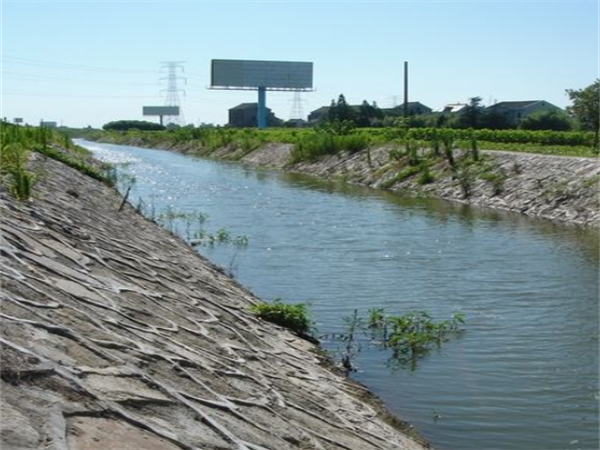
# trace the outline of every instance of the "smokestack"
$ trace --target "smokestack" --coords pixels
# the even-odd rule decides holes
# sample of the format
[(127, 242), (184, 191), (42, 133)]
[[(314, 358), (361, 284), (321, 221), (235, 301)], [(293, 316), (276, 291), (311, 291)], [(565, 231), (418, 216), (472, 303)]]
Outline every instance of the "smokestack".
[(404, 109), (403, 113), (405, 118), (409, 117), (408, 116), (408, 63), (406, 60), (404, 63)]

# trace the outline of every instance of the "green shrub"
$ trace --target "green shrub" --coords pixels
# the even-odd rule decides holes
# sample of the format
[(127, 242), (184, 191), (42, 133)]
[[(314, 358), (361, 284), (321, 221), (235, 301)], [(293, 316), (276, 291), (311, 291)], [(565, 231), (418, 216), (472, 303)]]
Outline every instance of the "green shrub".
[(459, 326), (465, 323), (464, 316), (461, 312), (454, 313), (450, 320), (436, 321), (425, 311), (411, 311), (401, 315), (388, 315), (383, 308), (370, 309), (367, 319), (359, 318), (357, 310), (354, 310), (353, 315), (344, 319), (346, 330), (342, 333), (338, 333), (331, 335), (335, 340), (344, 343), (344, 348), (341, 357), (341, 366), (347, 373), (356, 369), (352, 361), (361, 349), (361, 334), (367, 337), (368, 344), (392, 351), (387, 363), (393, 367), (408, 364), (412, 370), (416, 369), (417, 360), (429, 353), (433, 348), (439, 348), (449, 335), (461, 332)]
[(429, 167), (425, 166), (419, 175), (417, 179), (417, 183), (421, 185), (429, 184), (435, 181), (435, 177), (434, 176), (429, 169)]
[(10, 191), (14, 198), (21, 201), (29, 200), (31, 198), (33, 185), (34, 185), (37, 178), (35, 174), (26, 170), (18, 170), (10, 173), (12, 180), (10, 186)]
[(502, 172), (498, 173), (487, 172), (480, 175), (481, 179), (491, 184), (492, 185), (493, 195), (497, 195), (501, 194), (504, 190), (504, 185), (507, 178), (506, 174)]
[[(12, 125), (3, 122), (0, 128), (1, 147), (0, 148), (0, 174), (3, 180), (7, 182), (9, 191), (14, 198), (21, 201), (28, 200), (31, 196), (31, 192), (36, 179), (36, 175), (27, 170), (26, 166), (30, 153), (29, 148), (35, 133), (25, 128)], [(45, 139), (47, 134), (40, 134)]]
[(299, 137), (290, 155), (290, 161), (293, 163), (304, 161), (315, 161), (325, 155), (334, 154), (341, 150), (339, 143), (334, 138), (333, 134), (321, 132), (311, 134)]
[(313, 323), (309, 316), (306, 304), (303, 303), (291, 304), (282, 303), (279, 298), (272, 303), (261, 302), (251, 306), (249, 310), (258, 317), (262, 319), (287, 328), (300, 335), (311, 335), (313, 327)]
[(21, 201), (28, 200), (31, 196), (31, 191), (36, 179), (36, 175), (26, 169), (26, 164), (28, 160), (30, 152), (19, 142), (11, 142), (7, 143), (3, 142), (0, 153), (0, 172), (3, 177), (8, 179), (9, 186), (9, 191), (14, 198)]
[(354, 134), (342, 136), (335, 137), (339, 142), (340, 149), (354, 153), (365, 149), (369, 147), (370, 141), (368, 135), (360, 133), (361, 134)]
[(426, 354), (433, 348), (439, 346), (448, 333), (458, 331), (459, 324), (464, 324), (464, 316), (461, 312), (453, 314), (451, 320), (435, 322), (426, 311), (412, 311), (400, 316), (387, 316), (382, 309), (371, 310), (368, 325), (372, 339), (379, 343), (382, 347), (392, 350), (392, 358), (400, 362), (413, 361)]

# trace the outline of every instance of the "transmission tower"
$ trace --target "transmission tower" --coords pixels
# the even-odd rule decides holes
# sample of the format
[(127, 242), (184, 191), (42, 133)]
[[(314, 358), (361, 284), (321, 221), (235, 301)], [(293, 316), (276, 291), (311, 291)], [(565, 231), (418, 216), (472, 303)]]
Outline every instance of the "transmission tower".
[(298, 92), (294, 92), (294, 96), (292, 102), (292, 106), (290, 114), (290, 120), (304, 120), (304, 116), (302, 104), (305, 100), (301, 99), (301, 92), (296, 91)]
[(185, 97), (186, 91), (178, 87), (178, 83), (181, 79), (187, 85), (187, 78), (181, 77), (178, 73), (179, 70), (182, 74), (185, 71), (183, 65), (186, 61), (163, 61), (161, 64), (161, 73), (165, 68), (167, 71), (167, 76), (159, 79), (161, 81), (166, 81), (167, 85), (166, 89), (161, 89), (161, 93), (166, 92), (165, 101), (165, 106), (175, 106), (179, 107), (179, 116), (166, 116), (165, 118), (166, 124), (174, 124), (182, 126), (185, 125), (185, 121), (179, 95), (181, 92)]
[(392, 104), (392, 108), (394, 108), (398, 106), (399, 105), (400, 97), (399, 95), (394, 95), (388, 98), (390, 99)]

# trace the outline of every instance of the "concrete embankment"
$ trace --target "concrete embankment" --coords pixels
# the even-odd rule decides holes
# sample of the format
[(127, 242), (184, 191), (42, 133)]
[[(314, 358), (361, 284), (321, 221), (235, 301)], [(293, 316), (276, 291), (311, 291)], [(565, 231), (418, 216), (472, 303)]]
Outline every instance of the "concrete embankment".
[(288, 449), (419, 450), (425, 448), (390, 418), (366, 390), (324, 366), (314, 345), (277, 326), (260, 321), (247, 311), (258, 299), (179, 240), (128, 208), (119, 211), (121, 199), (113, 190), (56, 161), (37, 155), (32, 163), (40, 176), (31, 201), (17, 202), (2, 189), (0, 208), (2, 219), (1, 361), (2, 415), (0, 436), (2, 449), (92, 450), (133, 449), (154, 450), (189, 449), (284, 450)]
[[(133, 142), (114, 142), (140, 146), (149, 146), (217, 159), (234, 160), (255, 167), (271, 168), (314, 175), (324, 179), (339, 180), (376, 188), (384, 188), (405, 195), (438, 198), (476, 206), (515, 212), (530, 216), (590, 227), (597, 227), (600, 223), (600, 213), (598, 191), (600, 184), (600, 162), (599, 158), (567, 157), (515, 152), (483, 151), (479, 162), (457, 171), (451, 170), (447, 161), (442, 158), (433, 161), (429, 169), (431, 181), (424, 184), (419, 172), (401, 179), (396, 176), (408, 166), (405, 160), (390, 158), (390, 146), (382, 146), (354, 153), (345, 152), (325, 157), (313, 162), (289, 163), (293, 144), (268, 144), (249, 152), (232, 145), (209, 152), (196, 143), (148, 142), (140, 139)], [(459, 160), (461, 156), (457, 150), (456, 156)]]
[[(530, 216), (587, 226), (597, 226), (600, 222), (600, 210), (598, 202), (598, 190), (600, 179), (600, 163), (599, 159), (553, 156), (525, 153), (497, 152), (482, 152), (482, 161), (478, 167), (474, 166), (469, 174), (460, 173), (456, 174), (449, 170), (446, 161), (439, 161), (429, 169), (434, 179), (429, 183), (421, 184), (417, 175), (392, 183), (388, 183), (399, 172), (398, 163), (389, 160), (389, 148), (382, 147), (363, 152), (331, 156), (314, 163), (299, 163), (289, 166), (288, 170), (312, 174), (329, 179), (342, 178), (350, 182), (377, 188), (387, 185), (390, 190), (407, 195), (430, 197), (454, 201), (481, 207), (485, 207), (517, 212)], [(282, 155), (290, 152), (290, 148), (280, 146), (273, 148), (264, 148), (243, 157), (240, 161), (256, 166), (270, 166), (282, 168)]]

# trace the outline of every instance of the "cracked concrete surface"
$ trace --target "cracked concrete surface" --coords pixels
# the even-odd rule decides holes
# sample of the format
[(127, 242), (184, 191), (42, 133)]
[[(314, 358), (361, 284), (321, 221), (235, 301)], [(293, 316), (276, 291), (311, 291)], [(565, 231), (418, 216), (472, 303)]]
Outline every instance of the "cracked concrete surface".
[(2, 450), (33, 449), (61, 450), (192, 449), (284, 450), (288, 449), (419, 450), (426, 447), (389, 424), (381, 407), (359, 386), (323, 366), (314, 345), (278, 327), (258, 320), (246, 310), (258, 299), (173, 236), (128, 209), (118, 213), (120, 199), (114, 191), (57, 162), (35, 155), (34, 165), (43, 172), (30, 202), (16, 202), (2, 189), (1, 206), (1, 359), (2, 415), (0, 436)]

